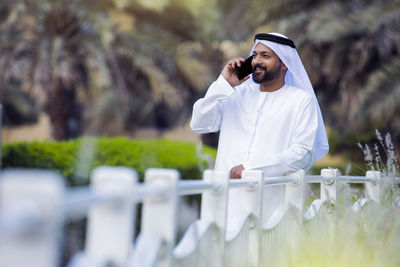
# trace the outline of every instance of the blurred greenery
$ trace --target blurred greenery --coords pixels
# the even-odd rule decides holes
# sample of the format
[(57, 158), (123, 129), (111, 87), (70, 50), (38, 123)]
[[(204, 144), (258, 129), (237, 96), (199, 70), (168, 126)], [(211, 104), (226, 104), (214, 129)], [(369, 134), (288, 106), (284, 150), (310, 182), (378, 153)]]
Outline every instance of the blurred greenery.
[[(40, 112), (46, 112), (50, 117), (53, 139), (64, 140), (85, 135), (108, 136), (133, 136), (140, 127), (151, 127), (163, 130), (184, 125), (190, 117), (193, 103), (204, 94), (208, 86), (218, 75), (225, 62), (231, 58), (245, 57), (249, 52), (254, 34), (258, 32), (281, 32), (294, 40), (316, 91), (326, 124), (329, 128), (332, 153), (354, 151), (356, 142), (368, 142), (374, 140), (374, 129), (391, 132), (395, 145), (399, 147), (400, 133), (400, 79), (399, 71), (400, 55), (400, 0), (299, 1), (289, 0), (275, 1), (245, 0), (233, 3), (227, 0), (151, 0), (2, 0), (0, 6), (0, 102), (4, 103), (4, 124), (19, 125), (36, 121)], [(205, 137), (204, 141), (212, 145), (216, 142)]]
[[(191, 143), (162, 139), (156, 140), (130, 140), (126, 138), (102, 138), (86, 137), (68, 141), (24, 142), (5, 145), (2, 152), (2, 166), (5, 168), (17, 168), (15, 167), (50, 169), (58, 171), (67, 178), (68, 185), (75, 185), (88, 184), (88, 178), (92, 169), (98, 166), (122, 166), (134, 168), (138, 173), (142, 181), (145, 170), (152, 167), (157, 168), (164, 168), (177, 169), (181, 174), (182, 179), (198, 179), (202, 178), (202, 172), (207, 168), (211, 168), (216, 155), (215, 149), (207, 147), (196, 147), (196, 145)], [(89, 151), (90, 155), (86, 155)]]
[[(126, 138), (87, 137), (74, 139), (85, 135), (98, 136), (134, 136), (140, 127), (150, 127), (163, 130), (186, 124), (191, 115), (193, 103), (205, 94), (208, 86), (216, 79), (225, 63), (231, 58), (244, 57), (249, 54), (255, 32), (281, 32), (294, 40), (317, 95), (326, 124), (332, 154), (340, 154), (349, 159), (314, 165), (310, 173), (319, 174), (321, 168), (330, 167), (340, 169), (343, 174), (365, 175), (366, 166), (356, 144), (376, 141), (375, 129), (391, 133), (395, 146), (400, 145), (400, 26), (400, 0), (326, 0), (312, 1), (280, 0), (245, 0), (239, 1), (217, 0), (0, 0), (0, 101), (3, 105), (3, 124), (7, 126), (25, 125), (36, 122), (43, 111), (50, 117), (52, 138), (59, 141), (17, 143), (3, 146), (2, 166), (55, 169), (66, 176), (70, 185), (86, 184), (90, 170), (99, 165), (126, 166), (136, 168), (142, 180), (144, 171), (150, 167), (174, 168), (179, 170), (183, 178), (200, 178), (204, 168), (210, 167), (216, 151), (207, 147), (201, 148), (189, 143), (165, 140), (130, 140)], [(289, 266), (388, 266), (398, 266), (399, 228), (394, 212), (388, 207), (372, 219), (369, 230), (360, 238), (360, 218), (344, 220), (336, 229), (337, 238), (324, 240), (327, 226), (321, 223), (300, 243), (302, 250), (292, 252)], [(216, 135), (202, 137), (206, 144), (216, 144)], [(74, 238), (75, 234), (67, 234), (67, 238)]]
[(287, 252), (288, 257), (285, 266), (353, 266), (398, 266), (400, 261), (399, 254), (396, 252), (400, 245), (398, 237), (399, 233), (399, 207), (378, 206), (373, 203), (368, 203), (358, 213), (354, 212), (349, 208), (341, 212), (333, 212), (333, 214), (325, 214), (316, 218), (306, 226), (304, 233), (300, 234), (297, 245), (298, 246), (288, 247)]

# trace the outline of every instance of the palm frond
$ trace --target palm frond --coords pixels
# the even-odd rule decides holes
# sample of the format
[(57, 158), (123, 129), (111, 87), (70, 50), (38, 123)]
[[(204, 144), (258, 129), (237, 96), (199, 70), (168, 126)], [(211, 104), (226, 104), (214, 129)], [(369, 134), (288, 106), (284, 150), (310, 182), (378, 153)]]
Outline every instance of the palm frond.
[(400, 111), (400, 108), (398, 104), (400, 101), (400, 79), (399, 75), (400, 63), (400, 57), (398, 56), (390, 62), (381, 70), (379, 70), (372, 74), (368, 80), (367, 88), (359, 92), (359, 98), (360, 114), (363, 121), (373, 120), (376, 121), (380, 121), (385, 124), (390, 125), (395, 117), (397, 117)]

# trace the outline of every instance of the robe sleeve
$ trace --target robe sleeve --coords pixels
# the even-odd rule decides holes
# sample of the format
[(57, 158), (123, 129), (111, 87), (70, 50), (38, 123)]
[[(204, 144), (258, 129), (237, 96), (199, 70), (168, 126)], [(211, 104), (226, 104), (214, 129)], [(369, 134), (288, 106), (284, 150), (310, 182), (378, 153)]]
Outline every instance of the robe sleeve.
[(234, 91), (233, 87), (220, 75), (218, 79), (210, 86), (204, 98), (202, 98), (196, 101), (193, 107), (193, 112), (191, 121), (190, 126), (193, 131), (197, 133), (203, 133), (216, 132), (220, 130), (221, 123), (223, 110), (223, 103)]
[(289, 148), (278, 154), (272, 159), (266, 159), (265, 164), (256, 166), (252, 166), (246, 163), (244, 165), (245, 169), (253, 169), (262, 170), (265, 176), (276, 176), (285, 175), (289, 172), (298, 171), (296, 170), (303, 169), (308, 170), (311, 166), (315, 155), (314, 151), (317, 131), (318, 127), (318, 110), (314, 99), (310, 97), (302, 104), (297, 113), (295, 122), (294, 123), (294, 131)]

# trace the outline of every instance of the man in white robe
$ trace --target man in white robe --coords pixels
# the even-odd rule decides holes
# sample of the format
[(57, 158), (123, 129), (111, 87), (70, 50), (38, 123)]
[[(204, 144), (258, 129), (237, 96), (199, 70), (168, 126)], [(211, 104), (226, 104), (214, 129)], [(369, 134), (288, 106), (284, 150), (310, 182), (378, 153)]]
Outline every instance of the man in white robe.
[[(308, 170), (314, 162), (326, 154), (329, 149), (325, 130), (320, 109), (308, 76), (298, 55), (293, 42), (282, 34), (257, 34), (251, 53), (253, 57), (252, 61), (253, 73), (242, 80), (238, 79), (235, 67), (240, 67), (245, 59), (238, 59), (232, 60), (226, 64), (219, 77), (209, 88), (204, 98), (199, 99), (194, 105), (191, 126), (192, 130), (198, 133), (220, 132), (215, 170), (229, 172), (232, 179), (241, 178), (241, 174), (244, 169), (255, 169), (263, 171), (264, 177), (285, 175), (291, 172), (301, 169)], [(264, 197), (269, 203), (270, 210), (264, 210), (267, 217), (273, 210), (283, 199), (283, 186), (275, 186), (264, 192)], [(230, 204), (236, 205), (239, 197), (230, 193)]]

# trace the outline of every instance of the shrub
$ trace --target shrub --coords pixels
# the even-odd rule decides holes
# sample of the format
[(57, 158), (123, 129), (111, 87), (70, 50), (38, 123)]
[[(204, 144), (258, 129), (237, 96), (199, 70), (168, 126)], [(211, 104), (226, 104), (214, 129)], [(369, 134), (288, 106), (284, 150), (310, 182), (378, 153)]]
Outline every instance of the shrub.
[(138, 172), (141, 181), (143, 178), (145, 170), (152, 167), (159, 168), (167, 168), (179, 170), (183, 179), (197, 179), (202, 177), (203, 170), (211, 167), (212, 161), (215, 157), (216, 153), (215, 149), (207, 147), (202, 147), (201, 149), (192, 143), (162, 139), (154, 140), (132, 140), (125, 138), (105, 138), (86, 137), (73, 140), (61, 142), (51, 141), (40, 142), (36, 141), (32, 142), (24, 142), (5, 145), (3, 148), (2, 166), (5, 168), (15, 167), (49, 169), (58, 171), (67, 178), (69, 185), (87, 184), (90, 171), (95, 167), (104, 165), (111, 166), (123, 166), (133, 168)]

